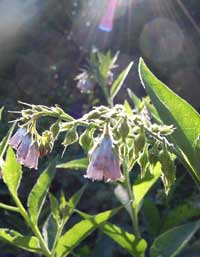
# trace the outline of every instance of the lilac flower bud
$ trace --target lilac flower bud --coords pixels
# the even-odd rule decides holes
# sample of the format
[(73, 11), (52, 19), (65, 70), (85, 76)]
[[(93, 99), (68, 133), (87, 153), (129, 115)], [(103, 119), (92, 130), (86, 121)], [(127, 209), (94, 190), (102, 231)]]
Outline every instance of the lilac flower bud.
[(18, 162), (19, 162), (25, 166), (30, 168), (34, 168), (37, 169), (39, 154), (39, 150), (36, 143), (33, 140), (30, 134), (23, 128), (19, 128), (12, 138), (10, 140), (10, 145), (15, 149), (16, 149), (17, 158)]
[(91, 155), (91, 160), (86, 173), (85, 177), (93, 180), (104, 180), (105, 182), (114, 181), (115, 181), (121, 178), (122, 176), (120, 168), (120, 163), (119, 159), (114, 151), (111, 137), (108, 135), (104, 135), (100, 142), (97, 145), (94, 149)]
[(109, 71), (108, 74), (107, 81), (107, 85), (111, 86), (113, 82), (114, 78), (114, 75), (112, 71)]
[(78, 85), (77, 83), (77, 87), (81, 92), (82, 93), (87, 93), (94, 89), (94, 85), (95, 86), (93, 82), (94, 81), (91, 81), (88, 77), (87, 79), (83, 79), (79, 80)]

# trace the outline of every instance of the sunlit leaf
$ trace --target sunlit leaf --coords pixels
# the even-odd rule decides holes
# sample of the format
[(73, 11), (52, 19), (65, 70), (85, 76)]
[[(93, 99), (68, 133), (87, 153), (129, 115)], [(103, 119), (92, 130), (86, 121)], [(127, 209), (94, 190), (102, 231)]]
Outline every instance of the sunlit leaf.
[(48, 194), (49, 187), (53, 178), (55, 174), (55, 170), (56, 160), (52, 161), (46, 169), (40, 176), (37, 181), (29, 195), (28, 200), (28, 207), (29, 211), (32, 221), (36, 224), (43, 205), (46, 198), (47, 192)]
[(55, 167), (59, 169), (60, 168), (64, 169), (79, 170), (86, 170), (88, 166), (89, 162), (87, 158), (81, 158), (83, 159), (78, 159), (67, 162), (65, 163), (59, 164)]
[(60, 208), (61, 210), (62, 216), (65, 224), (67, 221), (73, 213), (74, 211), (74, 210), (78, 204), (86, 188), (86, 185), (84, 185), (81, 189), (76, 192), (67, 202), (66, 200), (66, 205), (61, 204)]
[(140, 59), (139, 69), (141, 81), (147, 92), (152, 102), (156, 108), (158, 112), (159, 116), (164, 124), (169, 125), (173, 124), (176, 129), (171, 137), (174, 144), (180, 148), (183, 153), (179, 158), (184, 159), (184, 164), (189, 161), (190, 165), (193, 169), (190, 168), (191, 175), (200, 183), (200, 158), (196, 154), (195, 143), (200, 133), (200, 116), (196, 110), (189, 104), (187, 102), (177, 95), (163, 83), (154, 76), (152, 72), (148, 69), (146, 65), (142, 59)]
[(0, 110), (0, 122), (2, 118), (2, 113), (4, 109), (4, 107), (1, 107)]
[(141, 207), (141, 203), (143, 199), (152, 186), (153, 186), (160, 176), (161, 174), (161, 166), (159, 162), (157, 162), (157, 163), (152, 169), (151, 173), (149, 172), (142, 178), (137, 179), (133, 186), (134, 201), (133, 204), (135, 208), (139, 211), (140, 207)]
[(145, 253), (147, 246), (147, 244), (145, 240), (143, 239), (136, 239), (135, 235), (129, 233), (123, 230), (119, 227), (113, 224), (109, 223), (106, 223), (100, 226), (100, 230), (111, 238), (116, 242), (122, 247), (129, 252), (130, 255), (134, 257), (136, 256), (139, 257), (145, 257)]
[(62, 257), (66, 256), (83, 240), (88, 236), (97, 228), (103, 223), (105, 222), (119, 211), (119, 208), (117, 208), (112, 210), (103, 212), (96, 215), (91, 218), (90, 218), (83, 220), (76, 224), (63, 235), (58, 242), (56, 249), (57, 257)]
[(153, 243), (150, 253), (150, 257), (173, 257), (177, 256), (177, 254), (181, 252), (181, 250), (185, 247), (188, 242), (197, 231), (200, 227), (200, 221), (198, 221), (189, 223), (183, 225), (169, 230), (157, 237)]
[(113, 100), (117, 94), (122, 86), (129, 72), (133, 65), (133, 62), (131, 62), (127, 67), (127, 68), (122, 71), (117, 78), (113, 83), (113, 84), (110, 91), (110, 95)]
[(24, 236), (18, 232), (13, 230), (7, 229), (0, 229), (0, 239), (17, 247), (23, 249), (27, 251), (32, 252), (40, 253), (41, 251), (38, 240), (36, 237), (30, 236)]
[(13, 151), (11, 147), (9, 147), (7, 153), (5, 164), (3, 166), (2, 171), (3, 175), (3, 179), (12, 195), (17, 196), (17, 191), (20, 184), (22, 174), (21, 165), (17, 162), (14, 151)]
[(16, 124), (14, 123), (9, 130), (7, 134), (2, 140), (0, 143), (0, 159), (3, 158), (4, 155), (6, 151), (9, 144), (9, 141), (11, 137)]

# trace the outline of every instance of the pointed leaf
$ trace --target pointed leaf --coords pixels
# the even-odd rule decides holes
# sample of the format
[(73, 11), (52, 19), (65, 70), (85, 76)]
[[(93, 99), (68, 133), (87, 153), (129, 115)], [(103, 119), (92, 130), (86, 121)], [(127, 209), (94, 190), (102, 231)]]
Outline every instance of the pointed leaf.
[(1, 107), (0, 110), (0, 122), (2, 118), (2, 113), (4, 109), (4, 107)]
[(47, 218), (47, 219), (44, 224), (42, 232), (43, 232), (43, 236), (46, 243), (49, 249), (52, 249), (53, 247), (58, 228), (58, 225), (53, 215), (51, 213)]
[(7, 134), (0, 143), (0, 159), (3, 158), (4, 155), (6, 151), (9, 144), (9, 139), (10, 141), (11, 136), (16, 125), (16, 123), (14, 123), (9, 130)]
[(60, 222), (60, 210), (59, 203), (55, 196), (54, 195), (50, 193), (49, 196), (51, 207), (51, 211), (54, 218), (59, 225)]
[(129, 87), (127, 90), (129, 96), (133, 103), (135, 108), (139, 111), (143, 105), (143, 104), (142, 100), (139, 99)]
[(200, 221), (198, 221), (194, 222), (188, 223), (178, 227), (171, 229), (157, 237), (153, 243), (150, 253), (150, 257), (161, 257), (159, 256), (166, 257), (173, 257), (177, 256), (177, 254), (181, 252), (181, 250), (185, 247), (188, 242), (197, 231), (200, 227)]
[(28, 207), (31, 218), (34, 223), (37, 224), (38, 218), (45, 200), (52, 180), (55, 174), (55, 160), (51, 162), (45, 171), (41, 174), (33, 188), (29, 195), (28, 200)]
[(122, 86), (131, 68), (133, 64), (133, 62), (131, 62), (127, 67), (126, 69), (122, 71), (115, 81), (114, 81), (110, 91), (110, 95), (113, 100), (117, 94)]
[(83, 220), (76, 224), (63, 235), (58, 242), (56, 250), (57, 256), (58, 257), (62, 257), (66, 256), (83, 240), (92, 233), (95, 229), (99, 227), (99, 225), (105, 222), (119, 211), (119, 208), (117, 208), (112, 210), (103, 212), (96, 215), (91, 218), (90, 218)]
[(41, 253), (41, 251), (38, 240), (36, 237), (30, 236), (24, 236), (18, 232), (13, 230), (7, 229), (2, 229), (4, 228), (0, 229), (0, 239), (15, 246), (25, 250), (31, 252)]
[(100, 226), (100, 230), (111, 238), (116, 242), (122, 247), (128, 251), (130, 255), (139, 257), (145, 257), (145, 253), (147, 246), (147, 244), (145, 240), (143, 239), (136, 239), (135, 235), (129, 233), (123, 230), (119, 227), (113, 224), (109, 223), (105, 223)]
[(76, 192), (69, 200), (69, 201), (66, 202), (66, 206), (61, 207), (62, 217), (63, 217), (65, 224), (67, 221), (73, 213), (74, 211), (74, 210), (78, 204), (86, 188), (86, 185), (84, 185), (81, 189)]
[(186, 220), (190, 218), (199, 217), (200, 215), (200, 209), (197, 205), (196, 207), (194, 203), (190, 200), (188, 203), (182, 204), (170, 210), (170, 211), (166, 216), (162, 223), (161, 231), (163, 232), (174, 227), (179, 225)]
[(142, 207), (142, 212), (145, 219), (145, 225), (146, 223), (148, 233), (153, 237), (155, 237), (158, 233), (160, 230), (161, 225), (161, 221), (159, 211), (154, 202), (148, 199), (144, 199)]
[(81, 158), (83, 159), (78, 159), (70, 161), (65, 163), (59, 164), (55, 167), (57, 168), (67, 169), (76, 170), (86, 170), (88, 166), (89, 162), (87, 158)]
[(141, 58), (139, 66), (139, 69), (141, 81), (151, 99), (152, 102), (156, 108), (160, 117), (165, 125), (169, 125), (173, 124), (176, 128), (175, 132), (172, 135), (172, 139), (175, 145), (176, 145), (181, 149), (184, 154), (182, 157), (187, 156), (187, 162), (188, 160), (194, 169), (193, 174), (200, 184), (200, 158), (197, 158), (195, 148), (195, 142), (200, 132), (200, 116), (196, 110), (189, 104), (187, 102), (177, 95), (163, 83), (155, 77), (151, 71), (147, 67), (143, 60)]
[(133, 188), (134, 200), (133, 204), (136, 209), (137, 207), (137, 210), (138, 212), (141, 206), (141, 203), (143, 199), (152, 186), (153, 186), (160, 176), (161, 174), (161, 166), (159, 162), (152, 168), (152, 172), (146, 173), (145, 177), (141, 178), (140, 178), (134, 183)]
[(17, 191), (20, 184), (22, 174), (21, 165), (17, 162), (14, 151), (13, 151), (11, 147), (9, 147), (7, 153), (6, 160), (3, 166), (2, 171), (3, 175), (3, 179), (12, 195), (17, 196)]

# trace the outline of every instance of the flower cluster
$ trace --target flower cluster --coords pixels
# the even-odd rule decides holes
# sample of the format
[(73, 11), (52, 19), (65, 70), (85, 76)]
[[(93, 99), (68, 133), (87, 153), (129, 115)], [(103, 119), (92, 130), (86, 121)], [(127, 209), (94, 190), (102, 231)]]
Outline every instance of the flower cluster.
[(16, 150), (17, 154), (17, 160), (22, 164), (27, 167), (37, 169), (38, 167), (38, 161), (40, 154), (39, 147), (38, 147), (36, 142), (34, 142), (31, 135), (27, 132), (25, 128), (19, 128), (17, 131), (10, 140), (10, 145)]

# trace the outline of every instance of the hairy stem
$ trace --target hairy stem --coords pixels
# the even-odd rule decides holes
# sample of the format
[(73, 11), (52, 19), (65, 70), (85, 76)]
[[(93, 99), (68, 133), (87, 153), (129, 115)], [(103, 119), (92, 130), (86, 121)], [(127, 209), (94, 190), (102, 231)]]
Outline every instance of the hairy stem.
[(34, 234), (37, 238), (38, 239), (42, 250), (44, 255), (47, 257), (51, 257), (50, 251), (49, 250), (41, 234), (37, 225), (33, 223), (27, 212), (23, 206), (19, 198), (11, 193), (14, 200), (18, 208), (19, 212), (26, 222), (29, 227), (30, 227)]
[(131, 218), (133, 227), (135, 235), (137, 238), (141, 238), (139, 227), (138, 220), (138, 215), (137, 211), (134, 207), (133, 203), (134, 201), (134, 197), (130, 181), (129, 172), (127, 168), (126, 161), (123, 162), (123, 167), (125, 178), (125, 184), (128, 194), (130, 203), (131, 211), (132, 209)]

